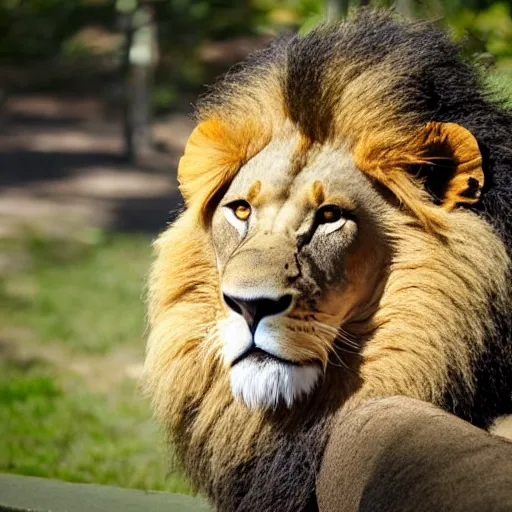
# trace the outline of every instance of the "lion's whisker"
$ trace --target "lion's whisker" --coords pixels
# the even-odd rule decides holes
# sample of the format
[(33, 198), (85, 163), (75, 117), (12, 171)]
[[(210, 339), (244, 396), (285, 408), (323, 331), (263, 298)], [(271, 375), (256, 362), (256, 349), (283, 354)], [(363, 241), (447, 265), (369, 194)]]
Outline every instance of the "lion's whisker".
[(330, 360), (330, 364), (335, 367), (342, 368), (343, 368), (349, 371), (353, 371), (352, 370), (349, 366), (335, 350), (331, 350), (333, 351), (331, 352), (336, 358), (339, 362), (341, 364), (337, 364)]

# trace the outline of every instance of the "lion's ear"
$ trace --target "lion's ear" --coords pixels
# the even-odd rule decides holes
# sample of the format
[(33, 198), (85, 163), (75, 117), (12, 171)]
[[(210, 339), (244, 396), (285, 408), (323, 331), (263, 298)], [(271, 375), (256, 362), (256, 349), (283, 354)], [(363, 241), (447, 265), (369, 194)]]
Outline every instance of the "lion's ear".
[(424, 181), (424, 186), (438, 204), (445, 209), (450, 210), (460, 204), (472, 204), (478, 202), (484, 183), (484, 175), (482, 167), (482, 158), (476, 139), (468, 130), (455, 123), (447, 123), (431, 122), (426, 125), (424, 132), (417, 138), (419, 160), (427, 162), (421, 168), (421, 176)]
[(192, 206), (193, 202), (202, 208), (206, 206), (224, 182), (230, 179), (235, 172), (242, 156), (231, 143), (229, 134), (221, 122), (214, 120), (208, 120), (201, 123), (194, 129), (187, 142), (184, 153), (180, 160), (178, 168), (178, 178), (180, 190), (188, 207)]
[(180, 160), (178, 168), (178, 175), (179, 187), (188, 208), (197, 208), (201, 223), (207, 223), (212, 209), (212, 205), (216, 203), (215, 198), (223, 194), (242, 165), (262, 148), (267, 138), (266, 132), (258, 125), (245, 120), (228, 124), (214, 119), (210, 119), (200, 123), (193, 131), (187, 142), (184, 154)]
[(356, 165), (366, 174), (383, 185), (431, 231), (443, 229), (444, 221), (439, 208), (450, 210), (460, 204), (471, 204), (478, 201), (484, 184), (484, 174), (482, 168), (482, 160), (477, 141), (468, 130), (454, 123), (430, 122), (416, 133), (404, 134), (400, 132), (367, 133), (363, 135), (354, 148), (354, 157)]

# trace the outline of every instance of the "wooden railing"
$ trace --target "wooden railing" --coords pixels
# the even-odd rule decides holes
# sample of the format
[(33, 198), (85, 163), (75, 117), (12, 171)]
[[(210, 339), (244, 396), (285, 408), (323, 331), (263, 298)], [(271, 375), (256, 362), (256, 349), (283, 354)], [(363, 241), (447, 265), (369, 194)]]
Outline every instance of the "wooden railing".
[(205, 512), (211, 509), (203, 500), (185, 495), (127, 489), (89, 484), (78, 484), (40, 478), (4, 474), (0, 474), (0, 512), (154, 512)]

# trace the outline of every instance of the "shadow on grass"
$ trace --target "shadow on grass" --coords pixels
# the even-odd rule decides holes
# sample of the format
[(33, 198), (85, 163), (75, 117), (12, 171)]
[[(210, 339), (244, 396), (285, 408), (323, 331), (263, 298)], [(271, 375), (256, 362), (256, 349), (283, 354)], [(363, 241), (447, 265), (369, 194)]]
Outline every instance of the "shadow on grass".
[[(0, 339), (0, 363), (8, 366), (13, 372), (29, 372), (35, 370), (43, 370), (49, 368), (48, 362), (42, 358), (33, 355), (29, 356), (21, 355), (15, 343), (4, 339)], [(0, 400), (3, 400), (3, 395)]]
[[(107, 229), (128, 232), (143, 232), (158, 233), (173, 220), (183, 204), (182, 198), (175, 185), (173, 192), (167, 187), (161, 194), (156, 190), (150, 194), (142, 193), (138, 196), (136, 190), (127, 195), (119, 194), (117, 190), (102, 191), (100, 196), (92, 195), (85, 190), (76, 189), (67, 193), (53, 192), (48, 182), (58, 182), (86, 175), (91, 169), (113, 171), (119, 174), (119, 183), (122, 188), (123, 172), (133, 172), (134, 167), (127, 164), (121, 156), (106, 152), (91, 152), (75, 153), (50, 151), (19, 150), (0, 152), (0, 187), (32, 187), (30, 193), (32, 197), (48, 199), (58, 204), (64, 201), (85, 204), (89, 201), (93, 210), (95, 206), (108, 211), (109, 222), (103, 227)], [(149, 175), (160, 174), (171, 177), (177, 171), (162, 164), (166, 172), (156, 170), (152, 167), (137, 166), (135, 170)], [(44, 184), (44, 190), (38, 190), (38, 184)]]

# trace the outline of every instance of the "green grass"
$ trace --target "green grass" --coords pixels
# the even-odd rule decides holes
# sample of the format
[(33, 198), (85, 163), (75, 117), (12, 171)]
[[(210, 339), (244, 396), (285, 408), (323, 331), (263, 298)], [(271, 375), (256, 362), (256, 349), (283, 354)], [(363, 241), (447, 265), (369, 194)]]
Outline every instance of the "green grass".
[(144, 351), (144, 309), (141, 298), (144, 280), (150, 263), (150, 238), (138, 235), (93, 236), (93, 240), (47, 240), (30, 234), (20, 243), (12, 244), (13, 257), (19, 258), (20, 250), (29, 256), (29, 267), (17, 272), (4, 275), (0, 283), (0, 471), (80, 482), (90, 482), (136, 488), (188, 492), (188, 486), (178, 474), (169, 474), (162, 436), (152, 419), (149, 405), (137, 388), (137, 380), (128, 370), (133, 366), (140, 369)]
[(65, 390), (52, 370), (41, 366), (31, 368), (29, 372), (4, 365), (0, 366), (2, 374), (0, 381), (0, 471), (80, 482), (91, 482), (146, 489), (155, 489), (185, 492), (189, 490), (179, 476), (166, 474), (164, 458), (158, 453), (159, 436), (146, 404), (129, 392), (108, 396), (92, 393), (82, 387), (72, 390)]
[(37, 335), (38, 343), (61, 343), (72, 350), (103, 353), (127, 344), (142, 343), (141, 336), (143, 329), (143, 311), (141, 299), (145, 274), (149, 266), (150, 252), (150, 240), (139, 236), (118, 235), (91, 247), (83, 248), (82, 254), (74, 254), (71, 260), (63, 258), (62, 251), (69, 251), (68, 247), (60, 248), (62, 243), (56, 247), (37, 238), (33, 238), (28, 242), (30, 253), (35, 261), (29, 272), (4, 281), (4, 295), (8, 296), (0, 315), (1, 324), (8, 322), (10, 326), (27, 328)]

